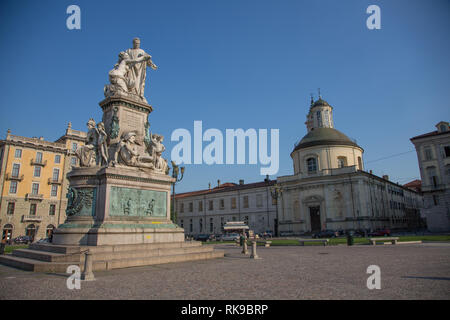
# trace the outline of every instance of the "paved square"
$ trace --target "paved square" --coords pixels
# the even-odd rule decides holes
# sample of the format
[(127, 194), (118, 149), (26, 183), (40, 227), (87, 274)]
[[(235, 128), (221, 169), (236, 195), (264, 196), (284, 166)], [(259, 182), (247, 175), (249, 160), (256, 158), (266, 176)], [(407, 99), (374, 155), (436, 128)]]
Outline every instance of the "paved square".
[[(216, 247), (225, 250), (225, 257), (220, 259), (112, 270), (107, 272), (95, 272), (96, 282), (82, 282), (80, 290), (69, 290), (66, 286), (67, 275), (59, 275), (27, 272), (0, 265), (0, 299), (198, 299), (225, 299), (229, 300), (256, 299), (450, 299), (450, 243), (425, 243), (423, 244), (383, 245), (372, 246), (364, 245), (349, 247), (344, 245), (323, 247), (322, 246), (258, 247), (258, 254), (262, 260), (252, 260), (240, 253), (240, 248), (230, 245), (220, 245)], [(378, 265), (381, 270), (381, 290), (369, 290), (365, 284), (369, 276), (366, 272), (368, 265)]]

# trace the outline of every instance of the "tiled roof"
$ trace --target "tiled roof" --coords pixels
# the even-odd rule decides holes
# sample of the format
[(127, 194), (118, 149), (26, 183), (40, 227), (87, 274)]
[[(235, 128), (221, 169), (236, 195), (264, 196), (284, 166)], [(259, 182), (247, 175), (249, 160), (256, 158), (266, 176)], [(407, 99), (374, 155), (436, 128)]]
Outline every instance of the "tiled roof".
[(414, 137), (409, 140), (413, 140), (423, 138), (435, 136), (447, 134), (450, 134), (450, 131), (438, 132), (437, 130), (432, 132), (431, 132), (417, 136)]
[(176, 199), (186, 198), (188, 197), (209, 194), (239, 190), (247, 189), (256, 188), (267, 186), (271, 186), (275, 184), (277, 180), (270, 180), (266, 181), (245, 184), (225, 183), (220, 185), (220, 186), (210, 189), (201, 190), (183, 193), (177, 194), (175, 196)]

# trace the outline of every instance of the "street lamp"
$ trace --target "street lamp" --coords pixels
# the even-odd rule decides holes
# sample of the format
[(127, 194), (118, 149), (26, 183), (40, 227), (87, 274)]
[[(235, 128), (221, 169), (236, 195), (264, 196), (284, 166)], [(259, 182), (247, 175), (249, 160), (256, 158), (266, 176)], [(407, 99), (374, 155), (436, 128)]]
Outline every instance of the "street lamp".
[(279, 218), (278, 201), (278, 197), (282, 195), (283, 189), (280, 184), (276, 183), (271, 189), (271, 195), (274, 200), (275, 198), (276, 204), (276, 222), (274, 228), (275, 226), (275, 234), (278, 238), (279, 234)]
[[(173, 223), (176, 223), (176, 218), (177, 218), (176, 214), (175, 201), (175, 184), (179, 182), (183, 179), (185, 167), (180, 167), (176, 165), (174, 161), (172, 161), (172, 176), (175, 180), (173, 183), (172, 207), (171, 214), (171, 219)], [(181, 170), (181, 176), (179, 175)]]

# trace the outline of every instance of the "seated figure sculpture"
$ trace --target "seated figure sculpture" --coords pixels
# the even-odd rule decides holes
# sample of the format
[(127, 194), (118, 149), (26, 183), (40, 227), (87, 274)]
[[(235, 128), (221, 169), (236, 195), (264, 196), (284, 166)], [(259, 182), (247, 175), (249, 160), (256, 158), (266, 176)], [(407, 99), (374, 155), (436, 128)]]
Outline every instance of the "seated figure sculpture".
[(154, 167), (153, 163), (153, 159), (151, 156), (139, 154), (137, 146), (136, 137), (136, 133), (132, 131), (122, 133), (122, 140), (120, 144), (120, 147), (118, 151), (119, 155), (119, 163), (121, 163), (130, 166), (140, 167), (153, 168)]

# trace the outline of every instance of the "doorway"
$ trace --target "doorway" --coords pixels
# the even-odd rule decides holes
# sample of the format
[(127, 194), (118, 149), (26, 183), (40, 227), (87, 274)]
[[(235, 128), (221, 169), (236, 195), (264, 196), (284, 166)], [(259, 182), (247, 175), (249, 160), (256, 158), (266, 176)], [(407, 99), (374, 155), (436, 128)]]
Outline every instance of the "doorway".
[(315, 206), (313, 207), (309, 207), (310, 214), (311, 228), (311, 232), (316, 232), (321, 231), (320, 212), (320, 206)]

